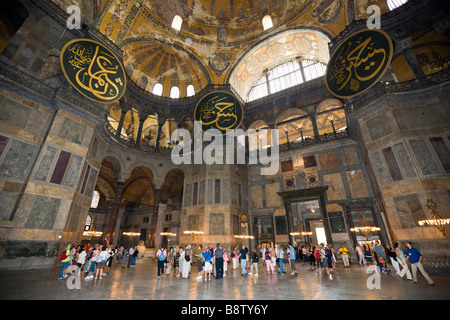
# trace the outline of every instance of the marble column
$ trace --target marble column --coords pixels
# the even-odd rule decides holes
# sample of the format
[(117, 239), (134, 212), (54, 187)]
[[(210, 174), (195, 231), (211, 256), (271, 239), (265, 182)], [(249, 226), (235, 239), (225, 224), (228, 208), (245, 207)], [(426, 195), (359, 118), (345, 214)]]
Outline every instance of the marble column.
[(140, 141), (141, 139), (143, 126), (145, 119), (143, 118), (139, 118), (139, 125), (137, 134), (135, 142), (136, 145), (140, 145)]
[(114, 234), (116, 227), (116, 226), (118, 219), (120, 206), (125, 183), (123, 182), (118, 182), (115, 197), (114, 202), (112, 206), (107, 230), (105, 237), (105, 243), (107, 239), (109, 243), (112, 244), (114, 239)]
[(424, 73), (420, 64), (412, 51), (411, 43), (412, 45), (412, 40), (409, 36), (409, 38), (405, 38), (397, 41), (395, 42), (396, 46), (396, 51), (402, 53), (405, 57), (414, 74), (416, 78), (421, 78), (425, 76), (425, 73)]
[(320, 136), (316, 121), (316, 115), (310, 115), (311, 121), (313, 126), (314, 134), (315, 137), (319, 137)]
[(116, 133), (116, 138), (119, 139), (121, 135), (121, 133), (123, 126), (124, 119), (127, 111), (126, 110), (122, 110), (121, 112), (121, 116), (119, 122)]
[(153, 211), (151, 220), (150, 233), (150, 242), (149, 247), (154, 248), (156, 244), (156, 228), (157, 226), (159, 209), (161, 197), (161, 189), (156, 189), (155, 192), (154, 198)]
[(161, 135), (163, 124), (164, 123), (158, 123), (158, 130), (155, 144), (155, 148), (158, 149), (159, 149), (160, 143)]

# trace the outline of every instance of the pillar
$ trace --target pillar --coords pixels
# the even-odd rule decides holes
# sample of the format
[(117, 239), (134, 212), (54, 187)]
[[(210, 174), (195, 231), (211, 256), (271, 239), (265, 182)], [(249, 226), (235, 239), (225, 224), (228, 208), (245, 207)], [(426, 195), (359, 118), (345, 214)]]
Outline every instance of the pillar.
[(107, 232), (105, 236), (105, 241), (106, 243), (106, 239), (111, 245), (113, 242), (114, 238), (114, 234), (119, 214), (119, 211), (123, 193), (125, 183), (123, 182), (118, 182), (117, 185), (115, 197), (111, 210), (108, 226)]
[(143, 124), (146, 118), (141, 118), (140, 116), (139, 121), (139, 125), (137, 134), (135, 142), (136, 145), (140, 145), (140, 142), (142, 134)]
[(158, 129), (155, 145), (155, 149), (159, 149), (161, 136), (162, 128), (164, 123), (158, 123)]
[(118, 139), (120, 138), (124, 120), (127, 110), (123, 110), (122, 108), (121, 113), (121, 115), (117, 129), (116, 134), (116, 138)]
[(156, 230), (158, 218), (159, 209), (161, 197), (161, 189), (156, 189), (155, 192), (154, 198), (153, 211), (151, 220), (150, 233), (150, 242), (149, 247), (154, 248), (156, 244)]

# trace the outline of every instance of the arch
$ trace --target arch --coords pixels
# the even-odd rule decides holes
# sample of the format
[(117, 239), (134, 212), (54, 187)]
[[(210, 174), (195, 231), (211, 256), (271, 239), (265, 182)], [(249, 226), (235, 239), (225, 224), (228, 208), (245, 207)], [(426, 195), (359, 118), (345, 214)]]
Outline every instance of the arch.
[(269, 29), (273, 27), (273, 24), (272, 19), (270, 15), (265, 15), (267, 16), (264, 16), (262, 20), (263, 28), (265, 30)]
[(265, 70), (269, 70), (283, 62), (287, 62), (300, 57), (317, 61), (327, 64), (329, 60), (329, 53), (328, 44), (330, 37), (324, 32), (318, 29), (312, 28), (297, 28), (281, 32), (269, 37), (253, 46), (247, 53), (242, 56), (230, 73), (228, 81), (240, 97), (244, 99), (253, 85), (262, 75)]
[(178, 87), (176, 86), (172, 86), (170, 90), (170, 95), (169, 93), (170, 98), (174, 99), (178, 99), (180, 96), (180, 91)]
[(163, 85), (160, 83), (155, 83), (152, 89), (152, 94), (159, 96), (162, 96), (163, 92)]
[(288, 142), (286, 141), (293, 142), (303, 140), (303, 139), (313, 137), (314, 135), (314, 129), (312, 121), (308, 114), (304, 110), (297, 108), (291, 108), (286, 110), (279, 115), (276, 120), (276, 126), (279, 130), (280, 145)]
[(166, 174), (164, 182), (161, 189), (161, 202), (169, 204), (180, 204), (181, 206), (182, 201), (184, 184), (184, 180), (185, 176), (184, 171), (178, 168), (173, 168)]
[(155, 189), (153, 183), (153, 173), (148, 167), (144, 166), (137, 166), (132, 169), (130, 176), (126, 181), (124, 186), (122, 198), (124, 202), (128, 204), (131, 203), (138, 205), (153, 205), (154, 199), (154, 191)]
[(195, 94), (195, 89), (194, 85), (190, 84), (189, 84), (186, 89), (186, 95), (187, 97), (194, 96)]
[(317, 106), (316, 113), (316, 122), (318, 130), (320, 135), (327, 133), (332, 133), (341, 131), (346, 129), (347, 125), (347, 121), (346, 116), (345, 109), (342, 101), (338, 99), (334, 98), (328, 98), (323, 101)]

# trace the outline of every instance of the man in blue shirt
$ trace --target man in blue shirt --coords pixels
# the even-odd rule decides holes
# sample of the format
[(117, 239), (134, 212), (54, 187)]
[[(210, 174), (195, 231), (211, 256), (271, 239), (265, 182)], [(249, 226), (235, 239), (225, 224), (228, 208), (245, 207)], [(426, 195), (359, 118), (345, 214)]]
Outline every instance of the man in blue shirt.
[(245, 277), (247, 276), (246, 265), (248, 251), (248, 247), (247, 249), (244, 243), (242, 246), (242, 250), (239, 251), (239, 256), (241, 260), (241, 268), (242, 270), (241, 275), (245, 276)]
[(407, 259), (409, 259), (411, 264), (412, 274), (414, 284), (415, 283), (417, 283), (417, 269), (419, 269), (421, 273), (425, 278), (428, 282), (429, 285), (434, 285), (434, 283), (427, 273), (424, 269), (421, 260), (422, 262), (422, 255), (418, 249), (412, 247), (412, 243), (408, 241), (409, 242), (406, 242), (407, 249), (406, 251), (407, 255)]

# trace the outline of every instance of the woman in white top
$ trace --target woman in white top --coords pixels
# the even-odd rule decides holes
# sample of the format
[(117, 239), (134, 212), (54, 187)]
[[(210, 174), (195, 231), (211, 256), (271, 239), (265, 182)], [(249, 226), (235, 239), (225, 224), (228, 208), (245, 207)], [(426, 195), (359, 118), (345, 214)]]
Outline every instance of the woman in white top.
[[(182, 262), (183, 263), (182, 274), (182, 278), (188, 278), (189, 276), (191, 264), (192, 254), (191, 246), (189, 244), (186, 248), (186, 249), (184, 252), (184, 258)], [(186, 260), (188, 259), (189, 261)]]
[(399, 243), (396, 243), (394, 244), (395, 252), (397, 255), (398, 264), (402, 267), (401, 273), (397, 275), (401, 277), (402, 279), (405, 274), (406, 274), (408, 280), (412, 280), (412, 275), (408, 267), (407, 260), (403, 252)]
[(81, 269), (84, 264), (86, 261), (86, 252), (83, 247), (81, 247), (77, 257), (76, 265)]
[(102, 249), (101, 253), (99, 255), (96, 260), (95, 269), (96, 273), (95, 274), (95, 279), (97, 279), (98, 275), (100, 275), (99, 278), (102, 279), (102, 274), (104, 266), (106, 261), (109, 256), (109, 254), (107, 250), (106, 251), (107, 247), (103, 246)]

